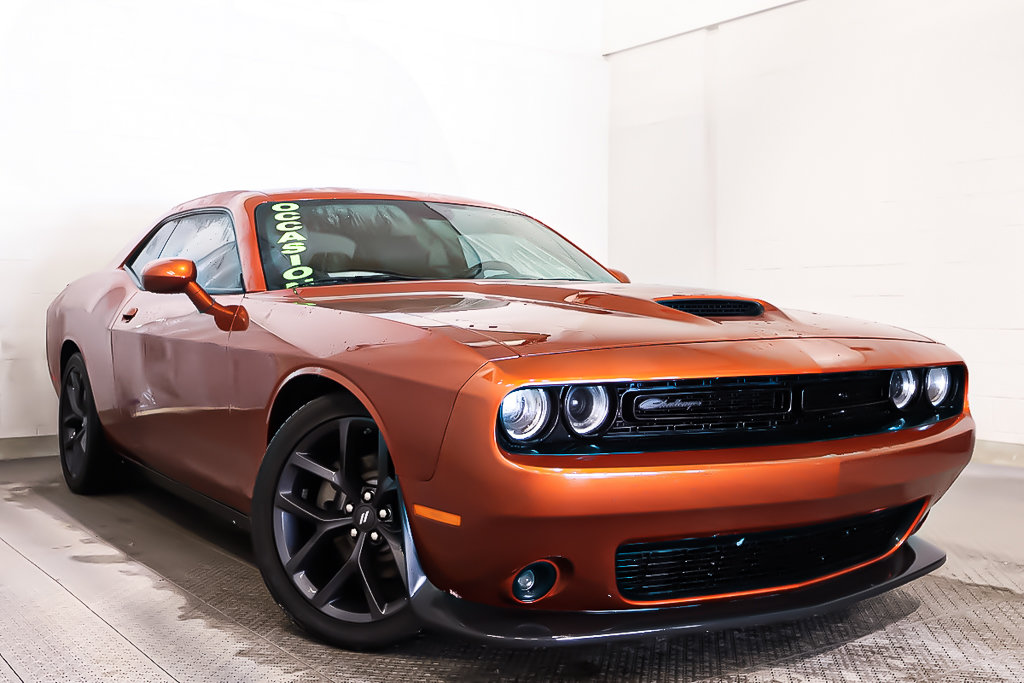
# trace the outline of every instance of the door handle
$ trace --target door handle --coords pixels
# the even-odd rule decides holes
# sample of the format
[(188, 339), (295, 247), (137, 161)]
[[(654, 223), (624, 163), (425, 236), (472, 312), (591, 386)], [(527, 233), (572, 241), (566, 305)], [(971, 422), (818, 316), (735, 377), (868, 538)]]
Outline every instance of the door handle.
[(135, 316), (138, 312), (138, 310), (135, 306), (123, 312), (121, 316), (123, 322), (130, 322)]

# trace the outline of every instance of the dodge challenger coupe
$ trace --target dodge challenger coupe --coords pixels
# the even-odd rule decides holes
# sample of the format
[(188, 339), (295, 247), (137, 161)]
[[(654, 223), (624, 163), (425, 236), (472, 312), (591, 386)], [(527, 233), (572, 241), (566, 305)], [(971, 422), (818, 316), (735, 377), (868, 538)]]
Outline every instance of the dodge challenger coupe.
[(942, 565), (944, 553), (913, 534), (968, 461), (975, 443), (964, 362), (955, 352), (918, 334), (887, 326), (778, 308), (760, 299), (675, 287), (630, 284), (625, 274), (605, 268), (553, 231), (520, 212), (449, 197), (317, 189), (215, 194), (177, 206), (118, 256), (108, 268), (71, 283), (48, 308), (46, 353), (59, 404), (60, 463), (69, 489), (82, 494), (108, 489), (123, 461), (251, 530), (255, 558), (272, 595), (297, 625), (325, 641), (355, 649), (394, 643), (424, 628), (446, 630), (496, 643), (533, 646), (742, 626), (821, 613), (898, 586)]

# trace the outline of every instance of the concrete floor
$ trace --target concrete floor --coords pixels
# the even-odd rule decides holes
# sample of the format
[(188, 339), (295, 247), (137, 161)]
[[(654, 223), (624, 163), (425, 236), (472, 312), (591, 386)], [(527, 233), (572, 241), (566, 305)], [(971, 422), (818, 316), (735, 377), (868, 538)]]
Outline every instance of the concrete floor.
[(906, 587), (825, 617), (765, 627), (642, 642), (552, 650), (510, 651), (431, 634), (375, 655), (352, 653), (314, 643), (292, 627), (268, 595), (252, 562), (246, 535), (155, 488), (143, 486), (124, 494), (92, 498), (73, 497), (63, 484), (55, 457), (0, 461), (0, 681), (199, 680), (570, 680), (891, 681), (1024, 681), (1024, 468), (973, 463), (930, 517), (921, 535), (945, 548), (950, 560), (941, 570)]

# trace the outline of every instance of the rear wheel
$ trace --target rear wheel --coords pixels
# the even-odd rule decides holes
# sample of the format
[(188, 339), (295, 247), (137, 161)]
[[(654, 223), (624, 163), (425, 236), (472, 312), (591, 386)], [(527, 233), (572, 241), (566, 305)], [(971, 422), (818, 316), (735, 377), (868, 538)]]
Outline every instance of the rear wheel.
[(58, 420), (58, 435), (60, 459), (64, 478), (70, 490), (79, 494), (93, 494), (111, 487), (114, 476), (114, 458), (108, 449), (97, 413), (89, 379), (82, 356), (76, 353), (68, 359), (63, 372), (59, 397)]
[(348, 648), (365, 649), (388, 645), (408, 637), (419, 630), (410, 608), (405, 570), (401, 499), (389, 453), (378, 426), (350, 399), (340, 395), (321, 397), (307, 404), (286, 421), (270, 443), (253, 492), (252, 533), (256, 559), (267, 586), (279, 604), (299, 626), (325, 641)]

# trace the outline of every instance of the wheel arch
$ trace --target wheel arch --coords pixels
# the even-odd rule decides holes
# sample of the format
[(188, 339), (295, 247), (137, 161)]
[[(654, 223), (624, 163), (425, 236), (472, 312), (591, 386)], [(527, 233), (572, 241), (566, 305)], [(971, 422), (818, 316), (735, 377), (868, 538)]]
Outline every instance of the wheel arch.
[(81, 349), (76, 342), (70, 339), (65, 339), (62, 344), (60, 350), (58, 372), (58, 383), (62, 377), (68, 361), (76, 353), (83, 355), (83, 363), (85, 359)]
[(351, 400), (354, 408), (358, 407), (368, 413), (388, 438), (380, 417), (365, 394), (349, 381), (337, 373), (324, 368), (308, 367), (293, 372), (286, 377), (275, 392), (267, 414), (267, 426), (266, 439), (267, 445), (287, 419), (303, 406), (319, 397), (334, 394), (345, 396)]

